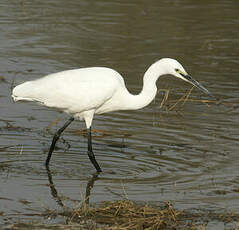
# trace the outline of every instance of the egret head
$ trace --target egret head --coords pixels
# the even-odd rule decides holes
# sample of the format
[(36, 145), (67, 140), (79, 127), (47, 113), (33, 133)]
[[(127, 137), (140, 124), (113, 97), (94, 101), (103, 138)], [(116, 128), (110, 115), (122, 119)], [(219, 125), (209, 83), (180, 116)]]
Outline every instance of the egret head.
[(204, 93), (208, 94), (208, 95), (213, 97), (209, 91), (198, 82), (191, 77), (185, 70), (183, 67), (177, 60), (169, 58), (164, 58), (160, 60), (163, 64), (164, 62), (164, 66), (166, 73), (167, 73), (181, 79), (190, 83), (195, 86), (199, 89), (203, 91)]

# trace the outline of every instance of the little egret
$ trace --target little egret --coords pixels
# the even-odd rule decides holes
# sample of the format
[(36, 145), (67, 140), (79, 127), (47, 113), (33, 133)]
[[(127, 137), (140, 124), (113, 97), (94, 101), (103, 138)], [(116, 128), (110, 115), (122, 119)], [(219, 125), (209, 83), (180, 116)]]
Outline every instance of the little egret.
[(141, 92), (137, 95), (132, 95), (127, 89), (123, 78), (119, 73), (112, 69), (104, 67), (99, 67), (83, 68), (64, 71), (48, 75), (42, 78), (26, 82), (17, 86), (13, 89), (12, 96), (15, 101), (34, 101), (46, 106), (55, 108), (65, 112), (71, 115), (70, 119), (56, 132), (53, 138), (45, 164), (48, 168), (52, 153), (55, 147), (55, 145), (61, 134), (70, 124), (75, 119), (84, 120), (88, 131), (88, 156), (98, 173), (102, 171), (95, 158), (92, 148), (91, 127), (94, 114), (102, 114), (108, 112), (120, 110), (136, 110), (147, 106), (154, 98), (157, 92), (156, 81), (160, 76), (169, 74), (188, 82), (192, 84), (207, 94), (211, 95), (208, 90), (199, 83), (190, 77), (179, 62), (170, 58), (163, 58), (151, 65), (145, 73), (143, 79), (143, 87)]

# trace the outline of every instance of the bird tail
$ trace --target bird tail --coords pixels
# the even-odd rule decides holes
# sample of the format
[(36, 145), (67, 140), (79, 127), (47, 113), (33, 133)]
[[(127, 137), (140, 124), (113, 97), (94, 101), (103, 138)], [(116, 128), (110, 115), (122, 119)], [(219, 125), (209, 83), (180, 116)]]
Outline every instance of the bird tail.
[(22, 100), (27, 101), (34, 101), (34, 100), (31, 96), (32, 87), (30, 82), (26, 82), (24, 83), (19, 85), (13, 88), (12, 93), (12, 97), (15, 102), (18, 101)]

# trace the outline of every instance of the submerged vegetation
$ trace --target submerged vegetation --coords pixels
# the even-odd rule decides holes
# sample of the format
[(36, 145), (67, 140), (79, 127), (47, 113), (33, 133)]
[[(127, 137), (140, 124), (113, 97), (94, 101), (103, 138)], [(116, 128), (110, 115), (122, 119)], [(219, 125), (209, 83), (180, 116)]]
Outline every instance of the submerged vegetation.
[(63, 224), (24, 223), (19, 223), (10, 225), (5, 229), (65, 229), (104, 230), (155, 230), (160, 229), (165, 230), (169, 229), (200, 230), (207, 230), (207, 224), (211, 221), (223, 222), (225, 227), (228, 223), (230, 225), (234, 225), (234, 228), (228, 228), (231, 229), (239, 229), (239, 215), (234, 213), (221, 214), (211, 213), (205, 213), (182, 211), (176, 209), (168, 202), (158, 208), (148, 204), (138, 204), (129, 200), (118, 200), (120, 201), (104, 202), (99, 205), (90, 206), (85, 203), (78, 209), (68, 210), (70, 209), (64, 209), (59, 212), (55, 210), (50, 210), (48, 209), (39, 215), (48, 220), (52, 220), (59, 216), (63, 217), (65, 223)]

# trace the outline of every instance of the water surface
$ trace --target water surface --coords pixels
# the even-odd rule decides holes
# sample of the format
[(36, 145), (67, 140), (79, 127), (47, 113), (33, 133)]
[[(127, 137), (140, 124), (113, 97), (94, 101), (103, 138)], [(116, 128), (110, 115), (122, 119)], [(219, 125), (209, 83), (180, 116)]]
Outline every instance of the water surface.
[[(160, 91), (152, 105), (138, 111), (120, 111), (95, 117), (93, 125), (94, 133), (93, 145), (96, 157), (103, 171), (94, 182), (90, 197), (90, 203), (125, 198), (140, 201), (158, 202), (171, 200), (177, 208), (222, 211), (237, 211), (239, 206), (238, 197), (238, 175), (239, 158), (238, 153), (239, 125), (238, 110), (238, 55), (239, 51), (238, 12), (239, 4), (235, 1), (205, 2), (185, 1), (120, 1), (69, 1), (57, 0), (36, 2), (28, 0), (20, 1), (12, 1), (2, 0), (0, 10), (1, 14), (0, 59), (0, 100), (1, 106), (0, 129), (0, 173), (0, 209), (3, 213), (0, 217), (0, 222), (4, 225), (18, 219), (29, 219), (28, 214), (38, 213), (46, 209), (60, 209), (61, 205), (49, 186), (49, 175), (43, 166), (53, 133), (67, 120), (67, 115), (30, 103), (13, 103), (10, 97), (12, 84), (17, 84), (55, 72), (68, 69), (92, 66), (106, 66), (116, 69), (124, 76), (127, 86), (132, 93), (140, 92), (142, 85), (142, 76), (150, 64), (163, 57), (172, 57), (179, 60), (188, 72), (217, 97), (224, 101), (225, 105), (207, 104), (198, 101), (188, 102), (171, 110), (167, 106), (159, 107), (164, 94)], [(74, 122), (65, 132), (59, 142), (57, 151), (53, 153), (51, 164), (51, 176), (62, 202), (69, 206), (77, 206), (84, 197), (87, 185), (92, 178), (95, 171), (87, 156), (87, 139), (78, 131), (85, 128), (84, 122)], [(158, 88), (170, 90), (169, 102), (181, 98), (191, 86), (170, 76), (164, 76), (158, 82)], [(193, 89), (190, 99), (209, 99), (196, 89)]]

